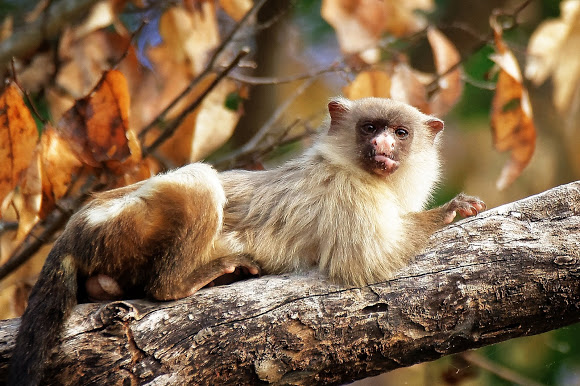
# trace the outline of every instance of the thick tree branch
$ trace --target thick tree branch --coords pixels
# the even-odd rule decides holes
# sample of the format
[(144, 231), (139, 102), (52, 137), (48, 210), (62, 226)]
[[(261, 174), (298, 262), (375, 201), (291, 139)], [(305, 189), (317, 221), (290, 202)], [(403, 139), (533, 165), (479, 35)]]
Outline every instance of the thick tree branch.
[[(174, 384), (257, 384), (264, 382), (283, 384), (337, 384), (520, 336), (540, 333), (580, 321), (580, 182), (575, 182), (517, 202), (487, 211), (480, 215), (451, 225), (434, 236), (427, 250), (392, 280), (359, 288), (346, 288), (332, 284), (313, 274), (273, 276), (203, 290), (190, 298), (168, 303), (135, 301), (80, 305), (67, 325), (60, 350), (53, 355), (47, 381), (71, 384), (119, 384), (124, 380), (137, 383)], [(19, 320), (0, 321), (0, 380), (4, 379)]]

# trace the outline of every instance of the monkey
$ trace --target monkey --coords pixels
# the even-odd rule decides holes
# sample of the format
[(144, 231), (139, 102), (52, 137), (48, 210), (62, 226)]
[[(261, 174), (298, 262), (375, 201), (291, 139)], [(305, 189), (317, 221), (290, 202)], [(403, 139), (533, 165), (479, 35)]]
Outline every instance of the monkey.
[(338, 97), (328, 103), (329, 116), (313, 145), (300, 156), (270, 170), (256, 171), (232, 170), (219, 173), (205, 163), (194, 163), (129, 186), (100, 193), (72, 217), (50, 253), (29, 298), (29, 304), (22, 318), (11, 363), (9, 384), (38, 385), (50, 353), (57, 344), (62, 326), (82, 293), (95, 300), (145, 296), (161, 302), (189, 296), (220, 276), (240, 268), (252, 275), (299, 272), (316, 269), (335, 283), (347, 286), (360, 286), (388, 280), (423, 249), (432, 233), (453, 221), (458, 213), (464, 217), (475, 215), (486, 207), (478, 198), (461, 194), (442, 206), (424, 210), (442, 173), (439, 149), (444, 122), (402, 102), (380, 98), (349, 99)]

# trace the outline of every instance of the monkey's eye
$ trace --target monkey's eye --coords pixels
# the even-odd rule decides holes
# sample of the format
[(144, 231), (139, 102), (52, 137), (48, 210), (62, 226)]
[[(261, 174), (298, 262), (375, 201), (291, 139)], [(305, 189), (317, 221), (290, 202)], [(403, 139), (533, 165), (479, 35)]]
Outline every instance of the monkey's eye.
[(399, 127), (394, 130), (395, 134), (399, 139), (403, 139), (407, 137), (408, 137), (409, 133), (408, 130), (402, 127)]
[(377, 127), (374, 125), (370, 123), (366, 123), (361, 126), (362, 131), (366, 133), (371, 134), (375, 133), (377, 131)]

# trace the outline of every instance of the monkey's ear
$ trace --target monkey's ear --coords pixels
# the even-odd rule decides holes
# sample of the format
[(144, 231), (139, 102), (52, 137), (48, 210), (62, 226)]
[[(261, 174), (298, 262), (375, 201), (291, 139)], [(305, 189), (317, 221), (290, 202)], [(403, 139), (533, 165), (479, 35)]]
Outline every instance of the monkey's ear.
[(431, 129), (431, 130), (434, 135), (443, 130), (444, 126), (444, 122), (443, 121), (439, 119), (434, 117), (430, 117), (430, 119), (424, 123)]
[(341, 122), (347, 114), (349, 110), (349, 108), (346, 100), (340, 99), (329, 101), (328, 105), (328, 109), (330, 114), (331, 119), (330, 132), (334, 132), (334, 129), (339, 127)]

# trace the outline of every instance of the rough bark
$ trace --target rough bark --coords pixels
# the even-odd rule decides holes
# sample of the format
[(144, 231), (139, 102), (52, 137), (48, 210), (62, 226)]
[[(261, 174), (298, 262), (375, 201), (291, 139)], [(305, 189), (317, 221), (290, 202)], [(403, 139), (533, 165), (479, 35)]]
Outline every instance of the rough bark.
[[(53, 354), (47, 383), (84, 384), (263, 384), (339, 384), (401, 367), (520, 336), (540, 333), (580, 321), (580, 182), (575, 182), (520, 201), (493, 209), (445, 228), (433, 237), (427, 250), (392, 280), (359, 288), (346, 288), (334, 285), (313, 274), (273, 276), (203, 290), (190, 298), (168, 303), (133, 301), (79, 305), (66, 327), (60, 349)], [(7, 365), (19, 320), (0, 321), (0, 381), (6, 377)]]

